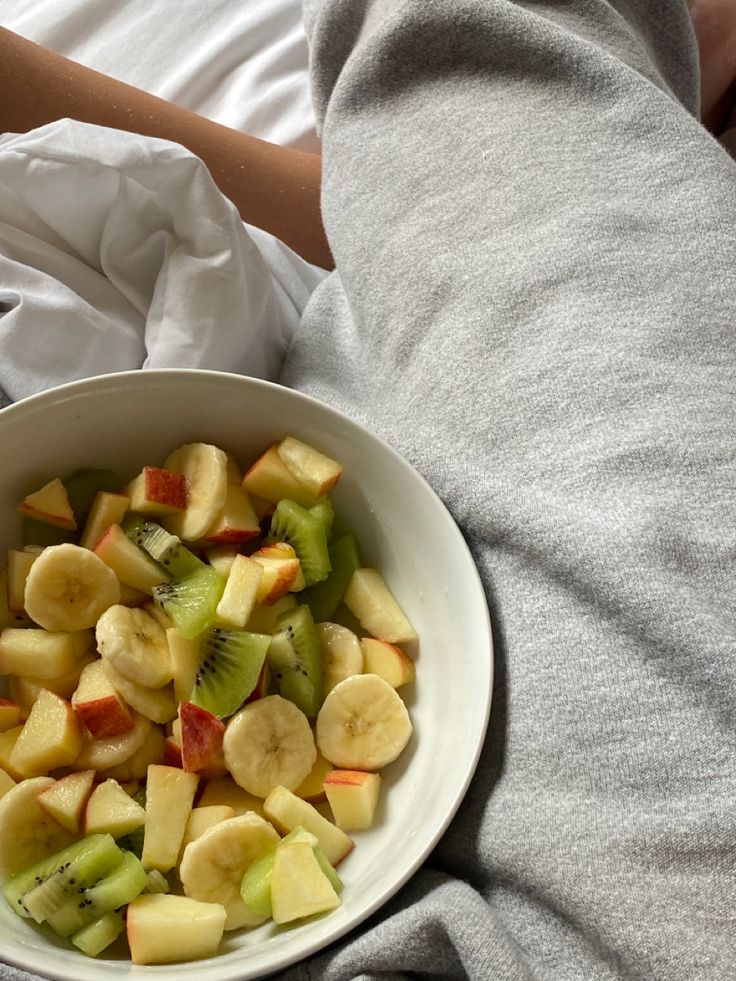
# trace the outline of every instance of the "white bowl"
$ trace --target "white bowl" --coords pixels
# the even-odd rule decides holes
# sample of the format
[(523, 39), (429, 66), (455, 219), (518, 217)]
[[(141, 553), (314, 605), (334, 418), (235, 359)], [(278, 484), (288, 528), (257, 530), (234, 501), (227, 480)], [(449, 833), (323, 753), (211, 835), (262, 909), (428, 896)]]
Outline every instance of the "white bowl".
[(387, 901), (423, 862), (447, 826), (464, 796), (478, 759), (488, 721), (492, 684), (492, 644), (487, 606), (476, 568), (457, 526), (427, 483), (388, 445), (340, 413), (308, 397), (279, 386), (234, 375), (194, 370), (167, 370), (101, 376), (59, 387), (0, 411), (0, 548), (18, 544), (17, 501), (44, 481), (83, 466), (111, 468), (127, 480), (146, 463), (160, 464), (170, 450), (186, 442), (208, 441), (233, 451), (243, 463), (250, 460), (275, 440), (289, 433), (311, 442), (344, 464), (344, 474), (333, 495), (334, 504), (358, 536), (364, 562), (380, 569), (418, 632), (417, 680), (408, 702), (416, 733), (401, 758), (385, 771), (384, 792), (376, 827), (356, 835), (357, 847), (339, 868), (345, 883), (342, 906), (329, 915), (290, 929), (265, 927), (227, 934), (217, 958), (162, 967), (133, 968), (128, 961), (86, 958), (64, 942), (49, 941), (0, 902), (0, 957), (22, 968), (58, 979), (80, 981), (152, 974), (165, 978), (209, 980), (258, 978), (288, 966), (343, 936)]

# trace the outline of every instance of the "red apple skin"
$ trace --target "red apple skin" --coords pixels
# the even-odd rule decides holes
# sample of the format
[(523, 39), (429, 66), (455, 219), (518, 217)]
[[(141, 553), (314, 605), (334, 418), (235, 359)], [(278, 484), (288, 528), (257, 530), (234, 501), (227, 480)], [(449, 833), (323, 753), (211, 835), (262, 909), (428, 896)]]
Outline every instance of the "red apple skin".
[(165, 741), (164, 746), (164, 751), (162, 764), (168, 766), (183, 769), (182, 754), (180, 747), (172, 737), (168, 737)]
[(142, 472), (143, 478), (143, 497), (148, 502), (161, 504), (182, 511), (186, 508), (187, 500), (186, 476), (162, 468), (144, 465)]
[(208, 545), (219, 544), (241, 543), (252, 539), (261, 534), (261, 530), (260, 525), (256, 530), (248, 529), (243, 529), (232, 526), (224, 526), (218, 530), (217, 533), (209, 536), (205, 539)]
[(365, 783), (367, 779), (373, 776), (371, 772), (353, 770), (335, 769), (325, 776), (323, 783), (335, 785), (361, 786)]
[(228, 485), (224, 508), (217, 518), (213, 525), (204, 536), (204, 540), (209, 544), (217, 544), (236, 543), (248, 541), (261, 534), (261, 528), (247, 492), (239, 485)]
[(133, 729), (134, 724), (131, 716), (119, 698), (113, 695), (103, 697), (86, 702), (75, 703), (74, 708), (79, 718), (95, 739), (115, 737)]
[(225, 725), (221, 720), (201, 707), (189, 702), (181, 702), (179, 706), (179, 715), (181, 726), (181, 748), (182, 768), (187, 772), (198, 772), (211, 763), (222, 747)]

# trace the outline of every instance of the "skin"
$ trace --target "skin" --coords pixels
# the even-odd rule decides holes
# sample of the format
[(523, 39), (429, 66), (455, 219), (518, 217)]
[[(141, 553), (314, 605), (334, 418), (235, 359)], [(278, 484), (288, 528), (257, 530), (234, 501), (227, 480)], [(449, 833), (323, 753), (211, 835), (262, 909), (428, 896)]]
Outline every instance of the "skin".
[(736, 113), (733, 108), (736, 101), (736, 2), (732, 0), (687, 0), (699, 46), (701, 69), (701, 117), (704, 124), (715, 136), (736, 123)]
[(73, 62), (0, 27), (0, 132), (25, 132), (52, 121), (65, 117), (170, 140), (185, 146), (204, 161), (217, 185), (239, 210), (242, 219), (275, 235), (307, 260), (325, 268), (332, 268), (333, 262), (320, 217), (321, 156), (281, 147), (207, 120), (197, 114)]
[[(309, 261), (331, 270), (333, 262), (320, 214), (321, 156), (283, 148), (213, 122), (190, 111), (80, 65), (0, 27), (0, 132), (24, 132), (54, 120), (66, 117), (171, 140), (185, 146), (203, 160), (220, 189), (236, 205), (243, 220), (272, 233)], [(736, 121), (736, 0), (688, 0), (700, 51), (701, 69), (701, 115), (704, 125), (717, 136)]]

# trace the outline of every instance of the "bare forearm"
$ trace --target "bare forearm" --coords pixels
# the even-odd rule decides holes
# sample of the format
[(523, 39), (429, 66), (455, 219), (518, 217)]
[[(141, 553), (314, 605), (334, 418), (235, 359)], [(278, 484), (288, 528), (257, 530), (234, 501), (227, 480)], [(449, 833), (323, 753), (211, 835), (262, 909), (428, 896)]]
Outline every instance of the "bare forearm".
[(24, 132), (53, 120), (66, 117), (170, 140), (184, 145), (204, 161), (221, 190), (235, 204), (244, 220), (273, 234), (309, 261), (330, 269), (332, 261), (321, 220), (320, 207), (321, 156), (278, 146), (213, 122), (166, 101), (73, 62), (0, 27), (0, 132)]

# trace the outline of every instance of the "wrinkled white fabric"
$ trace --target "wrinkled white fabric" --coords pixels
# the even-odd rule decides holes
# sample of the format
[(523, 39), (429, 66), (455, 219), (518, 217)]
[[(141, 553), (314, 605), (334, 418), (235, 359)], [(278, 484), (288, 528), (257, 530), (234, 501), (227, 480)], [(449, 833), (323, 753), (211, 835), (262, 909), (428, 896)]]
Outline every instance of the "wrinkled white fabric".
[(112, 371), (160, 367), (197, 367), (232, 371), (275, 379), (309, 293), (324, 275), (273, 237), (242, 223), (235, 207), (219, 191), (202, 162), (180, 145), (63, 119), (23, 135), (8, 135), (0, 140), (0, 385), (13, 401), (63, 382)]

